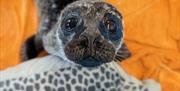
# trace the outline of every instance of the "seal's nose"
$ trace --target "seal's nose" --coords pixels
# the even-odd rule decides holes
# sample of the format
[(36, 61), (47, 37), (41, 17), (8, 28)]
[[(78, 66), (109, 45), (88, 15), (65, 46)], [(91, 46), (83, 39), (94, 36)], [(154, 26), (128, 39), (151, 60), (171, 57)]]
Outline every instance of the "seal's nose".
[(82, 46), (80, 47), (85, 48), (90, 47), (90, 48), (94, 46), (98, 47), (102, 46), (103, 42), (103, 38), (99, 35), (96, 34), (92, 35), (87, 34), (83, 34), (79, 37), (80, 41), (79, 46)]
[(103, 41), (103, 39), (97, 27), (90, 26), (88, 27), (84, 27), (83, 30), (79, 35), (80, 44), (79, 42), (80, 46), (81, 46), (85, 48), (85, 47), (88, 48), (86, 47), (90, 48), (91, 51), (93, 51), (93, 48), (94, 46), (99, 47), (102, 45)]

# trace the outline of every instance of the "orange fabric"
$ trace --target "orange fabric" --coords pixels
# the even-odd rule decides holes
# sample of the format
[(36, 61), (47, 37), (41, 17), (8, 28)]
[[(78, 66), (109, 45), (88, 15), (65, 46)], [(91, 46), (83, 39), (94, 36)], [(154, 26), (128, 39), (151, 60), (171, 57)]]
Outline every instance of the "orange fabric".
[[(105, 0), (110, 3), (111, 3), (119, 9), (122, 13), (124, 17), (125, 24), (125, 41), (128, 47), (132, 53), (132, 57), (119, 64), (130, 74), (133, 75), (139, 79), (146, 79), (151, 78), (156, 80), (161, 83), (163, 91), (180, 91), (180, 1), (178, 0)], [(0, 47), (0, 70), (14, 65), (19, 63), (19, 49), (21, 44), (27, 37), (35, 32), (37, 23), (36, 11), (33, 2), (31, 2), (35, 0), (17, 0), (9, 2), (6, 0), (1, 0), (0, 3)]]
[(23, 41), (28, 37), (34, 33), (37, 27), (37, 16), (34, 3), (33, 0), (0, 0), (0, 69), (4, 69), (8, 67), (16, 65), (18, 63), (19, 63), (20, 48)]
[(124, 68), (128, 73), (137, 77), (140, 79), (146, 79), (151, 78), (156, 80), (161, 83), (161, 84), (163, 91), (180, 91), (180, 0), (105, 0), (115, 5), (122, 13), (124, 17), (125, 25), (125, 41), (128, 47), (132, 53), (132, 57), (126, 60), (119, 64), (124, 67)]

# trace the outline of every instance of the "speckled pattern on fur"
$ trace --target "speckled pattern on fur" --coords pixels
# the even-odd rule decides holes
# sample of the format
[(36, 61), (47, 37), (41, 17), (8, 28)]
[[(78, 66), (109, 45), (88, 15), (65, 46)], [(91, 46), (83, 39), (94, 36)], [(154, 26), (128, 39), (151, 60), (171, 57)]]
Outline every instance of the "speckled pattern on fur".
[[(47, 71), (30, 75), (31, 76), (24, 76), (15, 78), (7, 79), (0, 79), (0, 91), (152, 91), (150, 87), (149, 89), (147, 85), (139, 81), (132, 79), (127, 81), (127, 77), (123, 77), (124, 74), (116, 67), (116, 63), (109, 63), (93, 68), (86, 68), (78, 65), (66, 67), (64, 68), (60, 68), (56, 70)], [(152, 88), (157, 88), (159, 86), (155, 82), (151, 84), (155, 86)], [(155, 91), (160, 91), (158, 90), (152, 90)]]

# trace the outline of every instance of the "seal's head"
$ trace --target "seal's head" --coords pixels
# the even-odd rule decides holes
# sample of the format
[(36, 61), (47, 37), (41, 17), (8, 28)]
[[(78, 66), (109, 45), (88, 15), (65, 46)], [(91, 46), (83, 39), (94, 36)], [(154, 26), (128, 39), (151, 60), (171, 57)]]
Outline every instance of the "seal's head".
[(122, 16), (121, 15), (113, 6), (104, 2), (99, 1), (95, 0), (90, 1), (86, 0), (82, 1), (77, 1), (65, 7), (63, 11), (62, 11), (57, 24), (53, 30), (46, 34), (45, 35), (43, 41), (46, 49), (49, 53), (57, 55), (62, 57), (62, 56), (66, 59), (84, 66), (88, 67), (92, 67), (97, 66), (101, 64), (113, 61), (118, 51), (122, 44), (123, 34)]

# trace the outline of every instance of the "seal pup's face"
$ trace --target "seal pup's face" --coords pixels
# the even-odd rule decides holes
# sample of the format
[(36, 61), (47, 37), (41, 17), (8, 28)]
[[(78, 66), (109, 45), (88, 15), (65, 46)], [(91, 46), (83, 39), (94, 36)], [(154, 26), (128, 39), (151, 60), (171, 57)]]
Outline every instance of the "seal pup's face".
[[(122, 17), (120, 13), (112, 6), (104, 2), (96, 1), (88, 1), (84, 0), (86, 1), (78, 1), (71, 4), (66, 7), (61, 13), (59, 20), (55, 29), (53, 31), (55, 32), (47, 34), (52, 38), (47, 38), (45, 38), (44, 42), (46, 42), (50, 39), (51, 43), (44, 43), (48, 45), (54, 46), (55, 47), (48, 48), (45, 46), (47, 50), (51, 51), (49, 52), (60, 56), (64, 55), (65, 57), (71, 61), (87, 67), (92, 67), (97, 66), (101, 64), (113, 61), (118, 50), (121, 46), (122, 44), (123, 34)], [(56, 35), (57, 36), (52, 36), (52, 34)]]

